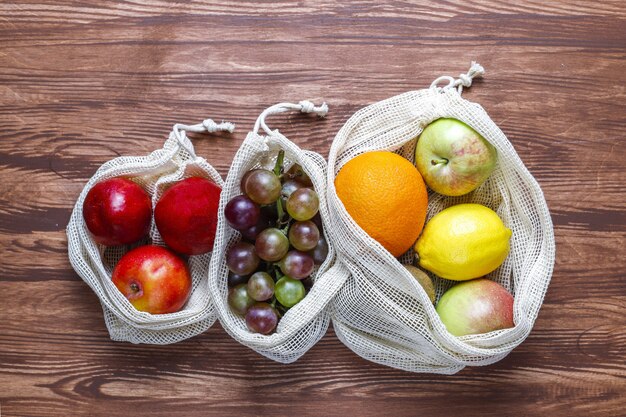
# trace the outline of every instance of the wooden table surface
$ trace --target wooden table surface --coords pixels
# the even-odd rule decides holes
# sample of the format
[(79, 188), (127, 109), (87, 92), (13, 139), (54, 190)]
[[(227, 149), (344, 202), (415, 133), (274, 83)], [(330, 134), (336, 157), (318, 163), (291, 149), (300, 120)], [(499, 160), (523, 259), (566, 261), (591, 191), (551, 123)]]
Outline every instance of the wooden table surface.
[[(626, 189), (624, 181), (626, 121), (626, 6), (623, 1), (448, 1), (432, 6), (420, 1), (371, 1), (187, 2), (145, 1), (103, 2), (92, 0), (1, 2), (0, 17), (0, 416), (228, 416), (232, 415), (447, 416), (624, 416), (626, 403)], [(262, 109), (278, 101), (308, 99), (328, 102), (331, 113), (320, 123), (297, 116), (277, 117), (273, 124), (303, 147), (326, 154), (336, 131), (359, 108), (396, 94), (426, 87), (439, 75), (465, 73), (471, 60), (478, 60), (488, 71), (464, 96), (483, 105), (507, 136), (543, 188), (555, 226), (557, 257), (552, 283), (530, 338), (499, 363), (446, 376), (408, 373), (369, 363), (342, 345), (331, 331), (295, 365), (273, 363), (231, 340), (218, 324), (200, 336), (171, 346), (143, 346), (110, 341), (98, 300), (68, 263), (65, 228), (74, 202), (85, 183), (102, 163), (119, 155), (143, 155), (161, 146), (175, 122), (195, 123), (209, 116), (237, 123), (236, 133), (195, 141), (196, 149), (225, 176), (235, 152)]]

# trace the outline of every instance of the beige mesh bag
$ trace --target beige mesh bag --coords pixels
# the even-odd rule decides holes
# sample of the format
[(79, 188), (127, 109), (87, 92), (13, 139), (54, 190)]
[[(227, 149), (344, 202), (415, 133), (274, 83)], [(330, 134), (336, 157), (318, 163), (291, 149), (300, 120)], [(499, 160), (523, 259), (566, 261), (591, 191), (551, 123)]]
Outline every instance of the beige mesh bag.
[[(427, 89), (405, 93), (371, 105), (355, 113), (336, 135), (329, 154), (327, 198), (331, 224), (326, 229), (337, 253), (336, 269), (345, 268), (351, 275), (334, 298), (330, 306), (334, 328), (340, 340), (360, 356), (378, 363), (414, 372), (454, 373), (469, 365), (485, 365), (500, 360), (527, 337), (536, 318), (550, 280), (555, 256), (555, 248), (552, 223), (541, 189), (502, 132), (479, 105), (465, 100), (461, 96), (462, 88), (471, 86), (472, 78), (483, 73), (481, 65), (473, 63), (470, 71), (456, 79), (446, 76), (439, 78)], [(392, 150), (413, 161), (416, 139), (427, 124), (441, 117), (456, 118), (471, 126), (496, 147), (498, 154), (497, 168), (487, 181), (472, 193), (459, 197), (447, 197), (430, 192), (428, 219), (446, 207), (460, 203), (471, 202), (483, 204), (495, 210), (513, 232), (510, 255), (502, 266), (487, 276), (502, 285), (514, 294), (514, 328), (484, 334), (456, 337), (448, 333), (423, 289), (400, 264), (413, 262), (414, 253), (405, 254), (399, 261), (368, 235), (351, 219), (337, 195), (334, 186), (335, 176), (346, 162), (357, 155), (371, 150)], [(454, 282), (431, 275), (436, 285), (437, 300)], [(449, 82), (444, 88), (437, 85), (443, 81)]]
[[(209, 271), (209, 288), (218, 317), (225, 330), (236, 340), (268, 358), (284, 363), (294, 362), (317, 342), (326, 332), (329, 322), (329, 315), (326, 307), (347, 277), (347, 273), (343, 273), (332, 266), (334, 259), (334, 252), (332, 244), (328, 239), (326, 227), (323, 229), (328, 241), (329, 252), (325, 262), (312, 274), (313, 285), (304, 299), (288, 310), (280, 320), (275, 332), (269, 335), (254, 334), (248, 330), (244, 318), (232, 312), (227, 302), (228, 290), (228, 269), (225, 259), (226, 251), (241, 239), (240, 234), (228, 225), (223, 214), (224, 208), (230, 199), (241, 194), (240, 183), (244, 174), (251, 169), (261, 167), (270, 169), (274, 167), (277, 155), (280, 149), (285, 150), (285, 171), (294, 163), (299, 164), (310, 177), (320, 201), (319, 211), (324, 225), (328, 224), (329, 214), (325, 196), (326, 188), (326, 162), (322, 156), (314, 152), (302, 150), (278, 131), (269, 129), (265, 122), (265, 118), (270, 115), (291, 110), (298, 110), (304, 113), (314, 113), (323, 117), (327, 112), (327, 105), (317, 107), (307, 101), (302, 101), (298, 104), (282, 103), (269, 107), (259, 116), (253, 131), (249, 133), (235, 156), (224, 185), (220, 200), (216, 241)], [(259, 133), (261, 127), (266, 134)]]
[[(223, 182), (217, 171), (205, 160), (195, 154), (193, 147), (185, 132), (200, 132), (233, 131), (234, 125), (227, 123), (217, 124), (208, 118), (201, 124), (190, 126), (176, 124), (163, 148), (141, 157), (124, 156), (116, 158), (102, 165), (84, 188), (75, 205), (67, 230), (69, 259), (74, 269), (99, 297), (103, 308), (106, 325), (113, 340), (153, 344), (170, 344), (197, 335), (210, 327), (216, 319), (213, 307), (207, 294), (208, 271), (211, 253), (189, 257), (188, 263), (192, 278), (192, 293), (187, 303), (181, 311), (169, 314), (154, 315), (136, 310), (114, 285), (111, 280), (112, 271), (121, 256), (129, 250), (146, 242), (125, 246), (107, 247), (97, 244), (92, 240), (82, 216), (83, 203), (90, 189), (100, 181), (119, 176), (128, 177), (143, 187), (151, 197), (153, 209), (167, 186), (188, 177), (196, 176), (206, 178), (221, 186)], [(159, 245), (164, 245), (152, 218), (150, 232), (150, 242)]]

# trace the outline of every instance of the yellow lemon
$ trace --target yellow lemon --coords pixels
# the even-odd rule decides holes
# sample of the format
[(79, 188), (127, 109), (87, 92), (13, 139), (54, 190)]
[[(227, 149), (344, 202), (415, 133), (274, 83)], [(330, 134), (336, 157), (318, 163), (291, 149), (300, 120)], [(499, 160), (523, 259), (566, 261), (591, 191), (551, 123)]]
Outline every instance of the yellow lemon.
[(509, 241), (512, 233), (493, 210), (479, 204), (460, 204), (448, 208), (435, 215), (426, 225), (422, 234), (415, 245), (416, 254), (419, 260), (419, 265), (443, 278), (459, 281), (463, 281), (484, 276), (499, 267), (505, 260), (509, 252)]

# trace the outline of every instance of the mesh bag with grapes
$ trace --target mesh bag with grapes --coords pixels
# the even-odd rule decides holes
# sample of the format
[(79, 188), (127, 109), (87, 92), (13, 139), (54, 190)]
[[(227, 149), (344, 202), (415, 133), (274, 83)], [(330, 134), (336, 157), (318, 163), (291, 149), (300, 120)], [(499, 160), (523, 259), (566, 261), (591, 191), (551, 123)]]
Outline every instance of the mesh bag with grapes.
[(106, 325), (113, 340), (152, 344), (170, 344), (200, 334), (211, 326), (216, 318), (207, 290), (208, 272), (211, 253), (191, 256), (185, 261), (191, 276), (191, 292), (184, 306), (178, 311), (166, 314), (153, 314), (137, 310), (112, 282), (112, 273), (122, 256), (133, 249), (149, 244), (165, 246), (151, 214), (148, 235), (133, 244), (108, 246), (96, 243), (86, 224), (83, 214), (83, 206), (90, 190), (97, 184), (116, 178), (127, 179), (140, 186), (149, 196), (152, 211), (167, 188), (187, 178), (194, 177), (204, 178), (221, 187), (224, 182), (215, 169), (204, 159), (197, 156), (185, 131), (200, 132), (232, 131), (234, 127), (231, 123), (217, 124), (208, 118), (202, 124), (190, 126), (176, 125), (162, 148), (146, 156), (124, 156), (116, 158), (103, 164), (85, 186), (76, 202), (67, 230), (69, 259), (76, 272), (92, 289), (101, 301)]
[[(527, 337), (534, 323), (551, 277), (555, 253), (553, 230), (550, 215), (540, 187), (524, 165), (504, 134), (480, 106), (461, 98), (462, 88), (471, 86), (472, 77), (482, 74), (482, 67), (474, 63), (469, 73), (461, 75), (459, 79), (440, 77), (430, 88), (398, 95), (361, 109), (350, 118), (336, 135), (329, 154), (327, 177), (327, 203), (332, 216), (326, 230), (337, 254), (337, 267), (348, 269), (350, 276), (330, 303), (333, 325), (340, 340), (359, 355), (371, 361), (414, 372), (454, 373), (468, 365), (484, 365), (500, 360)], [(402, 264), (413, 264), (416, 258), (412, 248), (398, 259), (364, 231), (348, 213), (335, 188), (335, 179), (346, 163), (361, 154), (372, 151), (393, 151), (413, 163), (417, 138), (426, 126), (440, 118), (458, 119), (469, 126), (495, 147), (498, 157), (495, 169), (484, 183), (468, 194), (455, 197), (445, 196), (429, 191), (427, 221), (446, 208), (463, 203), (477, 203), (492, 209), (512, 232), (509, 255), (501, 266), (487, 276), (514, 295), (513, 314), (514, 326), (506, 329), (458, 337), (451, 334), (444, 325), (424, 288)], [(435, 284), (434, 298), (438, 301), (455, 282), (429, 274)], [(450, 83), (442, 88), (436, 84), (445, 79)]]
[[(327, 109), (326, 104), (317, 107), (306, 100), (298, 104), (282, 103), (266, 109), (260, 116), (253, 131), (249, 133), (235, 156), (224, 185), (220, 200), (215, 247), (209, 273), (209, 286), (218, 317), (225, 330), (236, 340), (269, 358), (285, 363), (295, 361), (316, 343), (328, 329), (329, 317), (326, 307), (347, 277), (347, 273), (332, 267), (334, 252), (332, 244), (326, 240), (329, 215), (325, 197), (326, 161), (319, 154), (301, 149), (276, 130), (270, 130), (264, 122), (268, 115), (293, 110), (325, 116)], [(258, 133), (262, 127), (266, 135)]]

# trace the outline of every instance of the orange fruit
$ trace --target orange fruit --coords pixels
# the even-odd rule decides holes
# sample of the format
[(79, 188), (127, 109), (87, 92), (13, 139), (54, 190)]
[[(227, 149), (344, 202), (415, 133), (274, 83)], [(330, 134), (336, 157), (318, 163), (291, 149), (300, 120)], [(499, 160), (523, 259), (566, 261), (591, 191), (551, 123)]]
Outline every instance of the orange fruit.
[(335, 188), (348, 213), (363, 230), (396, 257), (404, 253), (415, 243), (421, 232), (425, 221), (428, 204), (428, 196), (426, 187), (421, 175), (413, 164), (398, 154), (386, 151), (373, 151), (359, 155), (346, 163), (335, 178)]

